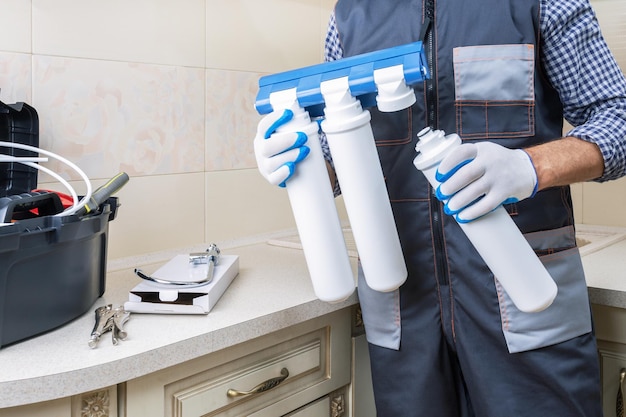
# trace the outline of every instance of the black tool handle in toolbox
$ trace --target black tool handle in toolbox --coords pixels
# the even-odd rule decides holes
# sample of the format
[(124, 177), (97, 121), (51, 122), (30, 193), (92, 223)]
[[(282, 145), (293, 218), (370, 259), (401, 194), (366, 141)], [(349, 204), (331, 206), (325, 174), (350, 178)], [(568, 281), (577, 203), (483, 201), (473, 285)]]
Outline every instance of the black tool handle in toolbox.
[(18, 194), (0, 198), (0, 222), (8, 223), (14, 220), (18, 220), (26, 218), (33, 217), (31, 210), (38, 209), (38, 215), (42, 216), (58, 214), (64, 210), (60, 197), (56, 193), (47, 191), (33, 191), (33, 192)]

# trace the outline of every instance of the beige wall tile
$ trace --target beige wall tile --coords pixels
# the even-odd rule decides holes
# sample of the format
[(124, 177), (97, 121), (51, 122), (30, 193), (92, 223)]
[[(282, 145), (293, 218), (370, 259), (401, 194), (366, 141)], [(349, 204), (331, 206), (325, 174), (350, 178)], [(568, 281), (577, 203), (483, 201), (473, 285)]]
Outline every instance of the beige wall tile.
[[(143, 177), (131, 177), (129, 183), (117, 193), (121, 205), (116, 219), (110, 223), (109, 238), (109, 259), (113, 259), (203, 243), (205, 239), (204, 175), (200, 172), (191, 174), (162, 175)], [(96, 187), (102, 182), (95, 182)]]
[(626, 71), (626, 3), (622, 0), (592, 0), (592, 5), (596, 11), (599, 22), (608, 45), (611, 49), (623, 71)]
[(88, 0), (33, 0), (33, 52), (39, 54), (162, 64), (203, 67), (205, 60), (205, 0), (172, 1), (168, 0), (110, 0), (106, 1)]
[(319, 0), (303, 0), (299, 1), (285, 0), (207, 0), (207, 39), (206, 68), (253, 71), (258, 72), (278, 72), (319, 63), (322, 57), (323, 35), (320, 29), (321, 10)]
[(7, 51), (31, 53), (31, 4), (30, 0), (2, 0), (0, 16), (0, 50)]
[(321, 40), (325, 39), (325, 35), (327, 31), (328, 27), (328, 23), (330, 15), (333, 10), (337, 0), (321, 0), (321, 28), (323, 36)]
[[(256, 168), (247, 170), (234, 170), (210, 173), (206, 173), (207, 192), (206, 233), (207, 241), (216, 241), (233, 239), (280, 230), (296, 228), (286, 189), (271, 185), (265, 181)], [(347, 217), (342, 197), (336, 199), (337, 210), (342, 221), (347, 222)]]
[[(89, 178), (108, 178), (120, 171), (126, 171), (130, 176), (190, 172), (204, 171), (204, 73), (203, 69), (41, 56), (34, 56), (34, 101), (40, 115), (40, 141), (42, 146), (71, 160), (85, 170)], [(76, 180), (76, 175), (69, 176)]]
[(0, 101), (7, 103), (12, 103), (22, 101), (31, 104), (32, 98), (32, 90), (31, 86), (32, 74), (32, 63), (31, 55), (27, 54), (0, 52)]
[(206, 173), (206, 190), (207, 224), (206, 235), (207, 239), (213, 241), (232, 239), (284, 229), (296, 227), (293, 218), (286, 190), (269, 184), (265, 180), (255, 168), (247, 170), (235, 170)]
[(206, 75), (206, 171), (212, 171), (230, 169), (241, 169), (257, 167), (253, 150), (253, 140), (260, 117), (254, 108), (254, 104), (258, 88), (258, 82), (259, 74), (253, 73), (222, 70), (207, 70)]
[(599, 184), (597, 183), (585, 183), (583, 186), (583, 223), (590, 224), (626, 227), (626, 216), (624, 216), (624, 207), (626, 207), (626, 177), (622, 179)]
[[(205, 220), (204, 191), (204, 174), (200, 173), (161, 175), (142, 177), (131, 177), (128, 183), (115, 195), (120, 199), (116, 219), (109, 224), (108, 259), (115, 259), (197, 244), (204, 242)], [(41, 188), (66, 192), (62, 185), (55, 183), (40, 184)], [(80, 195), (84, 194), (86, 188), (82, 182), (72, 181), (70, 183)], [(93, 180), (92, 184), (95, 189), (103, 184), (106, 180)]]

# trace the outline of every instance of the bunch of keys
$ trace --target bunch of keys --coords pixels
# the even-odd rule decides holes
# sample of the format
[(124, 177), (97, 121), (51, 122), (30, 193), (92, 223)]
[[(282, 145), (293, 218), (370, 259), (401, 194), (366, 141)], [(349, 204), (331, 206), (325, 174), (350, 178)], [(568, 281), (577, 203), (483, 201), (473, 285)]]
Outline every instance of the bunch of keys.
[(119, 341), (126, 339), (127, 335), (123, 328), (124, 325), (130, 317), (130, 312), (125, 311), (122, 306), (115, 308), (114, 309), (111, 304), (105, 306), (99, 307), (95, 310), (95, 324), (91, 334), (91, 337), (88, 343), (92, 349), (96, 348), (100, 338), (105, 332), (112, 331), (112, 341), (113, 345), (117, 345)]

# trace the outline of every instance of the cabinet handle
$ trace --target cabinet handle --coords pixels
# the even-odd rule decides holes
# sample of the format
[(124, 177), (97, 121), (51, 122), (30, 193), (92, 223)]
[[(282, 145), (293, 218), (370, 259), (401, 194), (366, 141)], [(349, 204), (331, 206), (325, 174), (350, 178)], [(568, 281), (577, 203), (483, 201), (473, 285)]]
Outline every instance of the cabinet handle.
[(620, 378), (617, 396), (616, 405), (616, 417), (626, 417), (624, 405), (624, 382), (626, 378), (626, 368), (620, 370)]
[(282, 368), (281, 372), (281, 376), (272, 378), (265, 381), (259, 384), (250, 390), (248, 391), (241, 391), (233, 389), (229, 389), (227, 392), (227, 396), (232, 398), (234, 397), (251, 395), (261, 393), (269, 390), (276, 387), (280, 384), (289, 376), (289, 372), (287, 368)]

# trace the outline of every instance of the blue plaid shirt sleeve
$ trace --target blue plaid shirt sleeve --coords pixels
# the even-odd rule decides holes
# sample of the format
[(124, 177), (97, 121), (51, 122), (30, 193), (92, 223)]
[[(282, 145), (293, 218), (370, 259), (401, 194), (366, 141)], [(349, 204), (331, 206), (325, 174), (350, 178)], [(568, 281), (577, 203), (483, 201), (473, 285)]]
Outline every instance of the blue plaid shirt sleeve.
[(330, 16), (328, 25), (328, 29), (325, 41), (324, 50), (324, 59), (326, 62), (341, 59), (343, 56), (343, 51), (339, 37), (338, 31), (336, 25), (335, 15), (333, 11)]
[(599, 182), (620, 178), (626, 174), (626, 80), (603, 39), (595, 14), (588, 0), (572, 0), (564, 1), (542, 0), (541, 5), (542, 9), (541, 30), (543, 36), (542, 53), (542, 62), (550, 81), (559, 93), (563, 106), (564, 117), (574, 128), (566, 134), (597, 144), (602, 152), (605, 164), (605, 170)]

